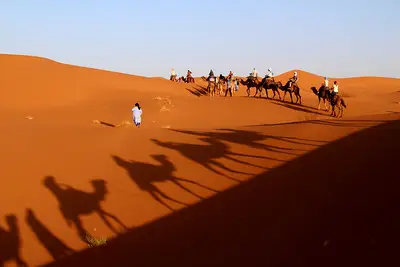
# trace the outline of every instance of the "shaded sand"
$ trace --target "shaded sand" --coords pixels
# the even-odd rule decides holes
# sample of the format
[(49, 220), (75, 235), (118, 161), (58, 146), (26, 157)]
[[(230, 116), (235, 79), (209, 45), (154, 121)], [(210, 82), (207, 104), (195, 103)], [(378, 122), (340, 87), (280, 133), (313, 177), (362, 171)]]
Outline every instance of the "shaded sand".
[[(386, 224), (389, 209), (381, 208), (380, 194), (386, 190), (388, 198), (394, 185), (390, 179), (399, 146), (397, 121), (400, 116), (398, 93), (400, 80), (384, 78), (352, 78), (340, 80), (341, 88), (350, 95), (346, 98), (348, 107), (342, 120), (330, 119), (326, 112), (316, 110), (318, 100), (308, 87), (320, 85), (321, 79), (314, 75), (300, 72), (303, 106), (271, 100), (247, 98), (243, 88), (232, 98), (200, 96), (190, 93), (207, 85), (197, 79), (195, 85), (173, 83), (160, 78), (147, 78), (67, 65), (36, 57), (0, 55), (1, 68), (0, 85), (0, 117), (3, 126), (0, 137), (3, 184), (0, 196), (1, 213), (0, 230), (0, 259), (7, 262), (24, 261), (33, 266), (58, 260), (86, 248), (85, 235), (110, 238), (119, 235), (100, 255), (94, 250), (70, 258), (82, 260), (82, 265), (115, 266), (195, 265), (208, 266), (211, 261), (220, 266), (224, 260), (231, 265), (243, 266), (246, 258), (250, 263), (265, 253), (265, 260), (277, 266), (290, 260), (307, 262), (314, 250), (317, 261), (333, 255), (332, 249), (338, 249), (338, 261), (345, 251), (339, 246), (353, 227), (349, 222), (368, 216), (379, 216)], [(143, 124), (139, 130), (131, 124), (131, 109), (136, 101), (143, 107)], [(379, 231), (380, 224), (367, 224), (365, 230), (379, 243), (387, 234)], [(359, 232), (349, 237), (351, 247), (357, 235), (361, 235), (362, 248), (369, 249), (362, 226)], [(375, 206), (364, 197), (367, 191), (378, 199)], [(330, 170), (332, 160), (344, 168)], [(325, 242), (328, 247), (326, 256), (319, 246)], [(386, 208), (397, 203), (392, 198)], [(374, 180), (379, 170), (381, 181)], [(64, 266), (81, 266), (77, 262)], [(114, 255), (107, 260), (100, 256)]]

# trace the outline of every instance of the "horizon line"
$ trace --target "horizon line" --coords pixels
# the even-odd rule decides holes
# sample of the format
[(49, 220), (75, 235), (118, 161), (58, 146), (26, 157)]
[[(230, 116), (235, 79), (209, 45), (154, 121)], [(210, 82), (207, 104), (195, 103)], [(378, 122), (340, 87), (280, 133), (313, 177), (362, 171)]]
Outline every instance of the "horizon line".
[[(42, 56), (33, 55), (25, 54), (1, 53), (0, 52), (0, 56), (28, 57), (46, 60), (54, 62), (60, 64), (76, 67), (86, 68), (88, 69), (104, 71), (120, 74), (139, 77), (148, 78), (156, 78), (169, 79), (169, 75), (163, 76), (152, 76), (142, 75), (126, 72), (118, 71), (110, 69), (98, 67), (92, 67), (85, 65), (81, 65), (73, 64), (56, 60), (48, 57)], [(367, 75), (363, 76), (348, 76), (328, 77), (331, 79), (342, 79), (363, 78), (372, 78), (395, 79), (400, 79), (400, 78), (388, 76), (372, 76)], [(299, 71), (303, 72), (320, 77), (324, 77), (326, 76), (302, 69), (292, 69), (287, 71), (286, 71), (279, 74), (275, 74), (274, 77), (284, 75), (290, 72)], [(205, 75), (201, 75), (199, 76), (192, 76), (195, 78), (200, 78)], [(234, 75), (242, 78), (248, 76)], [(166, 73), (170, 73), (169, 69)], [(258, 77), (263, 77), (262, 75)]]

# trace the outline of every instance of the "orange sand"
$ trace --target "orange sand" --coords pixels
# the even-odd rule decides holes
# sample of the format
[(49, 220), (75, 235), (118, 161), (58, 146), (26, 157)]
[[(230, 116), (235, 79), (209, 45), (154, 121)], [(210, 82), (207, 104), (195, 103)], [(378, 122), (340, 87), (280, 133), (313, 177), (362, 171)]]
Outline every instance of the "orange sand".
[[(79, 251), (88, 246), (79, 239), (74, 223), (68, 225), (60, 210), (60, 201), (67, 212), (77, 212), (84, 228), (90, 235), (112, 237), (116, 235), (95, 212), (94, 208), (99, 202), (102, 209), (118, 218), (127, 228), (134, 229), (141, 225), (146, 225), (174, 211), (203, 202), (203, 198), (216, 197), (229, 187), (237, 187), (259, 174), (266, 174), (289, 164), (292, 159), (305, 157), (310, 152), (351, 134), (388, 121), (397, 121), (400, 117), (400, 79), (368, 77), (337, 79), (348, 106), (342, 119), (331, 119), (326, 112), (316, 110), (317, 98), (310, 89), (311, 85), (319, 88), (323, 78), (299, 70), (299, 84), (303, 98), (303, 106), (271, 100), (248, 98), (243, 85), (233, 98), (200, 96), (190, 93), (207, 85), (198, 78), (195, 84), (179, 84), (158, 78), (146, 78), (62, 64), (44, 58), (8, 55), (0, 55), (0, 75), (1, 161), (3, 181), (0, 197), (1, 212), (0, 233), (0, 264), (5, 261), (13, 266), (18, 248), (21, 258), (31, 266), (52, 262), (69, 249)], [(136, 101), (143, 107), (143, 125), (139, 130), (131, 125), (131, 109)], [(103, 201), (94, 193), (91, 181), (96, 179), (106, 180), (107, 195)], [(60, 191), (53, 194), (43, 182), (47, 176), (53, 176)], [(351, 142), (344, 151), (330, 151), (343, 161), (352, 149)], [(11, 214), (16, 216), (18, 229), (10, 228), (5, 217)], [(280, 190), (292, 191), (293, 181), (285, 180)], [(275, 78), (285, 83), (292, 71)], [(271, 208), (269, 216), (280, 217), (282, 212)], [(289, 174), (307, 176), (308, 169)], [(323, 174), (330, 170), (321, 169), (320, 179), (329, 179)], [(313, 159), (317, 167), (324, 158)], [(399, 148), (399, 141), (395, 139), (393, 147)], [(272, 243), (267, 243), (265, 248), (274, 249)], [(76, 188), (69, 192), (64, 185)], [(302, 187), (302, 182), (296, 181), (296, 186)], [(111, 219), (112, 225), (119, 229), (118, 225)], [(397, 123), (393, 131), (400, 131)], [(202, 218), (205, 225), (210, 218)], [(370, 141), (376, 145), (379, 139)], [(84, 208), (88, 214), (81, 214)], [(135, 266), (133, 261), (127, 266)]]

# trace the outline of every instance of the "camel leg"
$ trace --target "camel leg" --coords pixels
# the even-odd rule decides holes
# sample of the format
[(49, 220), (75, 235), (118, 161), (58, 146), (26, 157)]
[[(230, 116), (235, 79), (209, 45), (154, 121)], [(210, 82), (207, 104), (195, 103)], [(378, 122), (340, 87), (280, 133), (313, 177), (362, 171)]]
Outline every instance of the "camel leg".
[(285, 100), (285, 98), (287, 91), (285, 91), (283, 97), (282, 102), (286, 101)]
[(128, 228), (115, 216), (101, 209), (97, 211), (99, 212), (98, 213), (101, 218), (104, 222), (109, 228), (109, 229), (115, 233), (117, 233), (119, 232), (115, 229), (107, 218), (107, 217), (113, 220), (120, 225), (123, 229), (127, 230)]
[(336, 107), (332, 105), (332, 109), (331, 116), (335, 117), (336, 115), (335, 108)]
[(320, 110), (320, 105), (321, 99), (322, 98), (318, 97), (318, 110)]
[[(256, 91), (254, 96), (252, 97), (256, 97), (258, 94), (259, 90), (256, 86)], [(261, 90), (263, 89), (260, 89), (260, 98), (262, 93)]]
[(298, 97), (300, 101), (300, 103), (298, 104), (302, 105), (302, 98), (300, 94), (299, 93)]
[(293, 101), (292, 92), (289, 92), (291, 100), (292, 105), (293, 103)]
[(279, 90), (275, 91), (278, 93), (279, 99), (280, 100), (281, 100), (281, 96)]

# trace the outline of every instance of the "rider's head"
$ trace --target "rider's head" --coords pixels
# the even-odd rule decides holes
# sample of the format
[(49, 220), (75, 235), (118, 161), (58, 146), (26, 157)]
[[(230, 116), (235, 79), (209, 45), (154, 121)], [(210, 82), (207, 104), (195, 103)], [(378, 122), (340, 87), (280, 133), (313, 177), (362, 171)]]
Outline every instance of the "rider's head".
[(325, 80), (328, 80), (328, 77), (325, 77)]
[(294, 75), (297, 76), (297, 72), (294, 72)]
[(270, 68), (268, 68), (268, 71), (271, 72), (273, 70)]
[(337, 84), (337, 81), (334, 81), (334, 84)]

